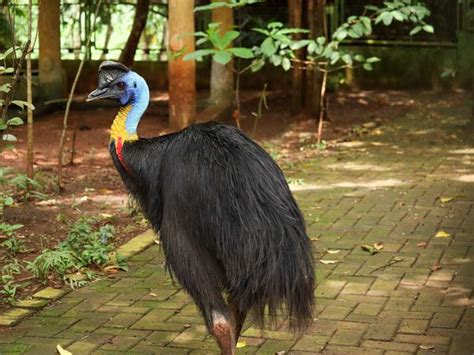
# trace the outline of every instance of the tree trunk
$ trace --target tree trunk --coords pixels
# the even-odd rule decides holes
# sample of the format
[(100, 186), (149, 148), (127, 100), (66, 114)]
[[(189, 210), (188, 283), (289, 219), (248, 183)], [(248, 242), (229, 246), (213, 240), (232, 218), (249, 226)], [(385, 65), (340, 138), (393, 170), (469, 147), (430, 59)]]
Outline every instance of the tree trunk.
[[(323, 73), (316, 70), (307, 70), (306, 83), (305, 108), (307, 114), (315, 117), (319, 117), (321, 107), (320, 103), (324, 101), (320, 97), (322, 91), (321, 87), (323, 83)], [(307, 11), (308, 17), (308, 26), (310, 30), (310, 34), (313, 39), (322, 36), (327, 36), (325, 16), (325, 10), (326, 0), (308, 0), (308, 7)]]
[(49, 0), (47, 1), (41, 1), (39, 5), (39, 61), (39, 80), (42, 94), (44, 99), (54, 99), (65, 97), (66, 81), (66, 76), (61, 64), (60, 41), (60, 0)]
[[(214, 106), (215, 105), (222, 107), (223, 109), (228, 108), (232, 105), (233, 95), (234, 78), (232, 69), (233, 65), (232, 61), (225, 65), (220, 64), (212, 60), (210, 92), (210, 100)], [(212, 22), (220, 23), (220, 33), (221, 35), (233, 29), (234, 20), (233, 19), (233, 8), (221, 7), (216, 9), (212, 10)], [(226, 2), (230, 2), (230, 0), (226, 0)], [(213, 0), (215, 3), (217, 0)]]
[(131, 31), (126, 44), (121, 54), (119, 61), (127, 66), (133, 65), (135, 53), (143, 30), (145, 26), (149, 10), (149, 0), (138, 0), (137, 3), (135, 16)]
[(168, 69), (169, 79), (169, 112), (170, 126), (174, 129), (180, 129), (184, 128), (193, 122), (195, 116), (196, 104), (195, 71), (195, 61), (182, 61), (184, 55), (195, 50), (195, 44), (194, 37), (190, 34), (194, 32), (194, 0), (169, 0), (169, 65)]
[[(295, 114), (301, 112), (302, 107), (303, 103), (302, 98), (302, 80), (303, 76), (302, 67), (299, 63), (294, 63), (292, 70), (292, 112)], [(290, 27), (298, 28), (302, 28), (302, 9), (303, 5), (302, 0), (288, 0), (289, 16), (289, 23)], [(297, 50), (296, 55), (297, 59), (301, 59), (303, 50)], [(301, 34), (295, 34), (294, 37), (295, 40), (301, 40)]]

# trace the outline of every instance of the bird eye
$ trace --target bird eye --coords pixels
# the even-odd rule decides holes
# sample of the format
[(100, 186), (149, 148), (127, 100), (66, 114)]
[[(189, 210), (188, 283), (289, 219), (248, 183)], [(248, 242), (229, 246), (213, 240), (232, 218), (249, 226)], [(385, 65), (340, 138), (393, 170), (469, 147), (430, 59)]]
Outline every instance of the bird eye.
[(117, 87), (122, 90), (125, 89), (125, 85), (126, 86), (124, 82), (119, 82), (118, 84), (117, 82)]

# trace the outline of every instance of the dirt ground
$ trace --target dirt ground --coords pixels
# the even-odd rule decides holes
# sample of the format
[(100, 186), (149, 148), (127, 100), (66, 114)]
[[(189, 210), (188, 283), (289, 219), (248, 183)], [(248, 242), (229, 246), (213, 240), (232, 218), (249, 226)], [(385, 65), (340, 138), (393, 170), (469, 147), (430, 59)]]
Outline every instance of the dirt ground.
[[(25, 225), (18, 234), (26, 243), (26, 252), (16, 255), (20, 260), (32, 260), (44, 249), (53, 247), (66, 237), (68, 226), (82, 216), (92, 216), (99, 217), (113, 224), (117, 232), (117, 244), (121, 244), (147, 228), (147, 222), (139, 215), (132, 215), (127, 207), (127, 194), (113, 166), (108, 152), (109, 128), (117, 111), (115, 107), (89, 107), (85, 105), (71, 112), (67, 142), (66, 161), (70, 161), (74, 127), (76, 132), (74, 163), (64, 166), (65, 188), (59, 195), (54, 192), (58, 147), (64, 111), (59, 111), (35, 118), (35, 167), (38, 177), (45, 185), (43, 198), (17, 202), (13, 207), (5, 209), (5, 223)], [(265, 111), (254, 132), (255, 121), (252, 115), (258, 104), (258, 98), (252, 93), (244, 93), (242, 111), (242, 129), (269, 149), (282, 165), (305, 158), (306, 154), (330, 154), (330, 149), (317, 149), (314, 144), (315, 120), (303, 114), (293, 117), (290, 111), (290, 97), (284, 93), (270, 93), (268, 98), (269, 110)], [(329, 122), (325, 125), (324, 138), (330, 146), (331, 140), (342, 140), (374, 130), (385, 122), (397, 119), (413, 105), (413, 97), (423, 94), (410, 92), (342, 92), (330, 95), (329, 104)], [(153, 101), (139, 128), (140, 137), (150, 137), (169, 132), (167, 125), (167, 95), (155, 91), (152, 95)], [(1, 165), (15, 168), (20, 171), (24, 169), (26, 128), (21, 126), (12, 131), (20, 140), (13, 149), (3, 151), (0, 161)], [(21, 274), (18, 279), (27, 279), (19, 295), (20, 299), (42, 287), (38, 281)], [(6, 250), (0, 248), (0, 269), (6, 261)], [(436, 101), (436, 94), (423, 95)], [(255, 98), (245, 100), (246, 96)]]

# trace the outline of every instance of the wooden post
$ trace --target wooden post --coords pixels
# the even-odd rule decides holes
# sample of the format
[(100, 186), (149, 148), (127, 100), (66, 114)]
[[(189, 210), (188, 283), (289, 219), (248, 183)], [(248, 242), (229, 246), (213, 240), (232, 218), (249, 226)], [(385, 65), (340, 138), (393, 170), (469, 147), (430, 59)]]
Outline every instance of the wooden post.
[(60, 41), (60, 0), (46, 0), (40, 1), (39, 8), (39, 29), (38, 33), (39, 37), (39, 81), (43, 98), (48, 99), (64, 98), (66, 90), (66, 76), (61, 64)]
[[(303, 69), (301, 65), (295, 62), (292, 69), (292, 110), (293, 114), (301, 112), (303, 102), (302, 100), (303, 96), (302, 87)], [(303, 5), (302, 0), (288, 0), (289, 18), (289, 23), (290, 27), (298, 28), (302, 28), (302, 10)], [(302, 58), (303, 50), (298, 50), (296, 53), (297, 58), (300, 59)], [(301, 34), (295, 34), (294, 37), (295, 40), (301, 40)]]
[[(225, 65), (212, 61), (210, 87), (210, 100), (212, 104), (224, 108), (222, 109), (228, 108), (232, 105), (233, 99), (234, 81), (234, 77), (232, 69), (233, 65), (232, 61)], [(212, 10), (212, 22), (220, 23), (220, 33), (221, 35), (233, 29), (234, 20), (233, 17), (233, 8), (221, 7)], [(214, 3), (219, 0), (213, 0)], [(230, 0), (225, 1), (230, 2)]]
[(194, 37), (190, 34), (194, 32), (194, 0), (169, 0), (169, 63), (168, 71), (169, 77), (169, 114), (170, 126), (175, 129), (180, 129), (184, 128), (193, 122), (195, 114), (196, 106), (195, 69), (195, 63), (193, 60), (187, 61), (182, 61), (184, 55), (195, 50), (195, 46)]

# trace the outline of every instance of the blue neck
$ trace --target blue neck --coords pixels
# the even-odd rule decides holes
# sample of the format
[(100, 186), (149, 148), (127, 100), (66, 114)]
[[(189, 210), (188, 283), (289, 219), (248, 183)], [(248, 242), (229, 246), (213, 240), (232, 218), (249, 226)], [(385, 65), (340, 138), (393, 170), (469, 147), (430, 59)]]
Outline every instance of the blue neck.
[(137, 97), (130, 102), (132, 107), (126, 118), (125, 127), (129, 134), (136, 134), (138, 125), (140, 120), (148, 106), (150, 97), (148, 90), (143, 90), (137, 94)]

